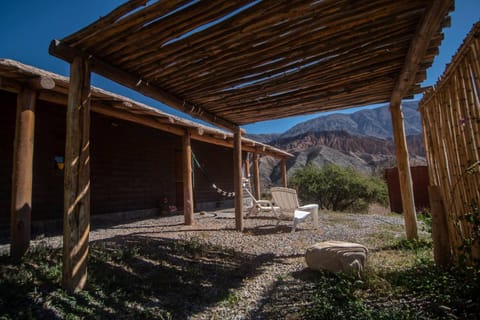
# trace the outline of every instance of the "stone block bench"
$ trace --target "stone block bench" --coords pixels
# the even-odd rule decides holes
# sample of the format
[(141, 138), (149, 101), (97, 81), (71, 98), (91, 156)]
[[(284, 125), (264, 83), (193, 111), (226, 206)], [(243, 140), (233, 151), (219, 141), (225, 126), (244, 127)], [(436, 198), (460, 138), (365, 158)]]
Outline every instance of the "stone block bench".
[(339, 241), (326, 241), (324, 242), (317, 243), (307, 248), (305, 256), (306, 262), (309, 268), (317, 271), (325, 270), (336, 273), (338, 272), (342, 272), (355, 275), (359, 277), (363, 271), (367, 256), (368, 250), (365, 246), (355, 243)]

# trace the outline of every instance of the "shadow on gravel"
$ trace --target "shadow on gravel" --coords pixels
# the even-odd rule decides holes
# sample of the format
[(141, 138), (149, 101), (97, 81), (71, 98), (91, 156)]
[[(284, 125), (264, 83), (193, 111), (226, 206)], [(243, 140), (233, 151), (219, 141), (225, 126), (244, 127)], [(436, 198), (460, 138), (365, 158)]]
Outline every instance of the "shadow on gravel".
[[(183, 223), (171, 224), (162, 223), (162, 218), (167, 217), (153, 214), (139, 217), (102, 217), (102, 215), (93, 215), (91, 218), (91, 224), (90, 228), (92, 232), (99, 229), (124, 229), (135, 228), (133, 229), (149, 228), (157, 226), (167, 227), (178, 226), (183, 226)], [(42, 226), (32, 226), (31, 233), (31, 238), (33, 240), (45, 237), (60, 236), (63, 234), (63, 222), (62, 218), (57, 220), (46, 221)], [(9, 226), (2, 226), (0, 229), (0, 245), (9, 244), (10, 231)], [(131, 227), (125, 225), (141, 221), (148, 219), (156, 219), (157, 223), (147, 226), (139, 226)], [(174, 215), (182, 215), (178, 213)]]
[(116, 237), (91, 243), (88, 265), (88, 280), (86, 288), (78, 294), (68, 295), (59, 287), (61, 275), (61, 250), (40, 247), (29, 253), (20, 266), (14, 264), (8, 257), (0, 256), (0, 299), (0, 318), (40, 318), (59, 319), (69, 315), (74, 315), (80, 318), (118, 319), (188, 319), (209, 307), (218, 304), (228, 306), (235, 303), (239, 299), (234, 292), (245, 278), (253, 277), (259, 273), (263, 265), (271, 262), (274, 257), (269, 254), (255, 256), (228, 250), (206, 244), (199, 239), (193, 239), (188, 241), (159, 238), (148, 238), (130, 235)]
[(278, 226), (274, 223), (275, 224), (270, 224), (266, 225), (258, 226), (251, 228), (246, 228), (245, 227), (244, 232), (250, 234), (250, 235), (259, 236), (265, 235), (278, 234), (291, 233), (292, 228), (291, 226), (283, 225), (278, 225)]

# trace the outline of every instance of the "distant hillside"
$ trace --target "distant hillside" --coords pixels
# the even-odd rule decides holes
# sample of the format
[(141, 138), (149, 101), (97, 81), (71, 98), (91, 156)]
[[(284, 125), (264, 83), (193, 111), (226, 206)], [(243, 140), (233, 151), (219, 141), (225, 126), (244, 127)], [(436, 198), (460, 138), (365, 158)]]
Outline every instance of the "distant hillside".
[[(287, 176), (291, 176), (295, 170), (311, 162), (321, 166), (327, 163), (331, 163), (346, 167), (352, 167), (367, 174), (381, 174), (384, 167), (391, 167), (396, 165), (395, 154), (395, 147), (393, 142), (390, 112), (387, 105), (373, 109), (363, 110), (350, 114), (333, 114), (316, 118), (296, 125), (282, 134), (247, 135), (252, 139), (273, 145), (291, 153), (295, 156), (287, 161)], [(408, 146), (412, 165), (425, 165), (425, 158), (420, 116), (417, 110), (418, 102), (410, 102), (403, 105)], [(281, 167), (279, 161), (270, 157), (262, 157), (260, 161), (261, 182), (264, 186), (279, 185), (281, 178)]]
[[(358, 155), (364, 154), (371, 155), (383, 154), (384, 155), (395, 155), (395, 147), (392, 138), (383, 139), (371, 136), (364, 136), (354, 135), (344, 131), (324, 131), (322, 132), (309, 132), (293, 137), (282, 137), (270, 142), (274, 146), (292, 152), (299, 152), (313, 147), (322, 146), (326, 146), (347, 153), (354, 153)], [(422, 135), (421, 134), (407, 136), (407, 142), (409, 149), (409, 154), (417, 156), (425, 156), (425, 152), (424, 148)]]
[(262, 143), (270, 144), (270, 142), (275, 140), (281, 135), (279, 134), (247, 134), (246, 137)]
[[(380, 138), (391, 138), (393, 135), (390, 113), (388, 105), (372, 109), (361, 110), (350, 114), (343, 114), (337, 113), (318, 117), (298, 124), (285, 132), (278, 137), (280, 139), (288, 137), (294, 137), (306, 133), (330, 131), (345, 131), (354, 135), (370, 136)], [(421, 121), (418, 111), (418, 101), (405, 102), (402, 106), (405, 122), (406, 135), (422, 134)]]

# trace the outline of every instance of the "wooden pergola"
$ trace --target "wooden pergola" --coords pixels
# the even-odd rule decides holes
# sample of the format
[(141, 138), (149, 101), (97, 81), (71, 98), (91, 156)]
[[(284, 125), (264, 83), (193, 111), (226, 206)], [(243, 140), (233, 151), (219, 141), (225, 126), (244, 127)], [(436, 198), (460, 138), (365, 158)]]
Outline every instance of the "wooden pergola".
[[(67, 123), (65, 213), (66, 254), (76, 255), (75, 244), (69, 244), (68, 236), (71, 228), (78, 228), (67, 223), (72, 216), (88, 216), (88, 208), (83, 204), (88, 198), (88, 135), (90, 72), (95, 72), (189, 114), (234, 132), (234, 143), (236, 228), (243, 230), (241, 187), (241, 125), (296, 115), (377, 103), (390, 102), (407, 237), (417, 237), (416, 218), (401, 104), (403, 98), (422, 92), (421, 83), (426, 77), (426, 70), (432, 63), (443, 37), (442, 28), (450, 23), (448, 14), (453, 8), (453, 0), (416, 0), (394, 1), (388, 0), (260, 1), (245, 0), (208, 2), (185, 0), (157, 1), (131, 0), (78, 32), (51, 43), (50, 53), (71, 63), (71, 82)], [(72, 266), (66, 263), (64, 269), (77, 270), (79, 266)], [(77, 287), (78, 283), (71, 283), (70, 287)]]

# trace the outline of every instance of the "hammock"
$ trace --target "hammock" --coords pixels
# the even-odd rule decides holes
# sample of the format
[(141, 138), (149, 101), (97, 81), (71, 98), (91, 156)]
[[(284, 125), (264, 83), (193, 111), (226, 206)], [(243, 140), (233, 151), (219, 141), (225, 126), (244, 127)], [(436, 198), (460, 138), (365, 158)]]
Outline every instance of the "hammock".
[[(215, 191), (225, 197), (231, 198), (235, 197), (235, 192), (230, 192), (226, 191), (219, 187), (211, 180), (209, 176), (205, 170), (200, 164), (197, 159), (193, 151), (192, 152), (192, 157), (194, 164), (194, 168), (195, 166), (197, 167), (208, 182)], [(195, 175), (193, 169), (193, 176)]]

